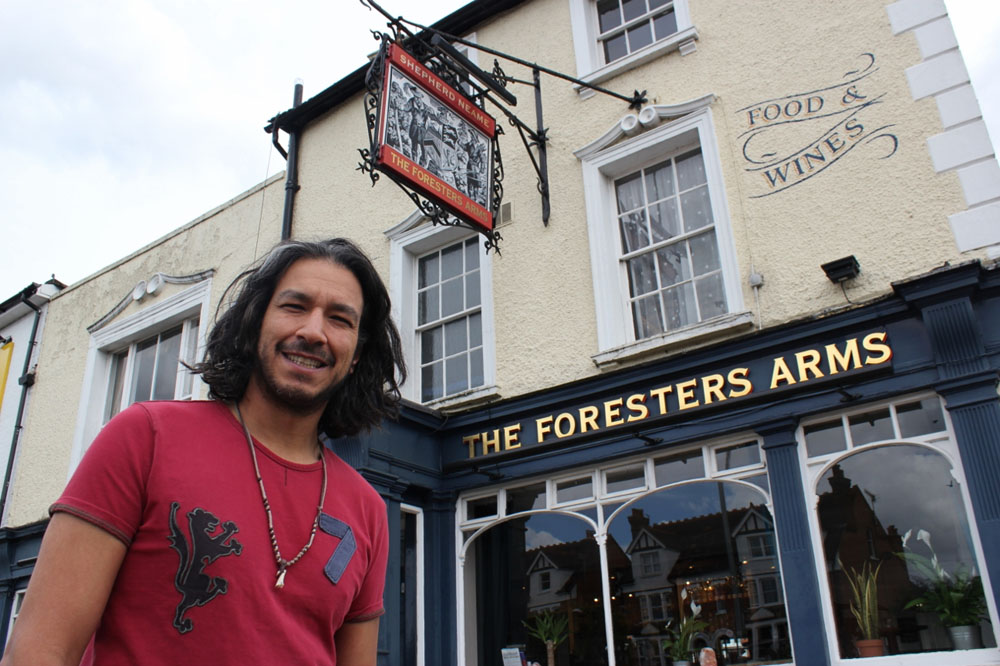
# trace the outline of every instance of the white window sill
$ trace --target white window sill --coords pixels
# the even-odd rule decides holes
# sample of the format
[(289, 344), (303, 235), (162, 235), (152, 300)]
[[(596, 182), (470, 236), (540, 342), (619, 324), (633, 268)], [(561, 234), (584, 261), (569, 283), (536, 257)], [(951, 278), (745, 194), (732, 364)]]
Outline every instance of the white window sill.
[(754, 316), (750, 311), (719, 316), (683, 329), (644, 339), (604, 351), (592, 357), (593, 362), (601, 369), (613, 368), (628, 362), (647, 356), (668, 351), (682, 343), (688, 345), (693, 342), (701, 342), (733, 330), (754, 325)]
[(491, 385), (476, 388), (423, 403), (424, 407), (445, 412), (454, 412), (496, 400), (501, 397), (497, 386)]
[[(698, 38), (698, 33), (696, 27), (692, 26), (663, 39), (658, 41), (613, 62), (602, 66), (587, 74), (579, 77), (584, 83), (596, 85), (613, 77), (628, 71), (672, 51), (679, 50), (683, 56), (694, 51), (696, 47), (694, 43)], [(573, 85), (581, 97), (590, 97), (594, 91), (578, 84)]]

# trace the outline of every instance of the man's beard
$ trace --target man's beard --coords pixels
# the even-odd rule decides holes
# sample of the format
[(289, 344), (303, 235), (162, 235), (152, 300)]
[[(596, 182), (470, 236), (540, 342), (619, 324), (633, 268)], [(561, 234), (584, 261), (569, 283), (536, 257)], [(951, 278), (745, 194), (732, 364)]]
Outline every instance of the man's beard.
[[(323, 410), (333, 397), (343, 386), (349, 375), (315, 393), (288, 386), (281, 386), (275, 378), (268, 365), (264, 363), (262, 358), (258, 355), (256, 368), (254, 374), (258, 377), (259, 384), (265, 395), (278, 404), (296, 413), (303, 414), (311, 414)], [(275, 353), (281, 353), (280, 349)]]

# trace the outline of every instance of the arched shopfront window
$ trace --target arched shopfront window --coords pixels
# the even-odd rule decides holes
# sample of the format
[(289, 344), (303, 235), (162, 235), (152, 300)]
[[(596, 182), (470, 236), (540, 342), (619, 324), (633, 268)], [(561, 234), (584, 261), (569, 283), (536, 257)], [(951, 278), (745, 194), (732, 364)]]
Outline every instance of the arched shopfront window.
[(722, 664), (789, 663), (791, 651), (772, 516), (768, 506), (766, 470), (757, 440), (706, 446), (681, 453), (617, 463), (605, 468), (575, 471), (554, 479), (501, 488), (462, 500), (460, 517), (464, 619), (465, 665), (500, 666), (502, 648), (522, 648), (528, 660), (547, 663), (545, 647), (529, 630), (539, 621), (552, 620), (565, 627), (566, 638), (558, 645), (555, 662), (561, 666), (608, 664), (612, 658), (617, 666), (671, 666), (669, 631), (697, 611), (701, 625), (690, 647), (714, 647)]
[[(612, 585), (612, 614), (615, 625), (617, 665), (622, 666), (669, 666), (669, 653), (662, 648), (671, 638), (670, 629), (694, 618), (701, 623), (690, 647), (713, 647), (721, 663), (732, 664), (770, 663), (790, 656), (789, 636), (772, 518), (763, 492), (747, 484), (731, 481), (699, 481), (669, 488), (640, 498), (616, 510), (609, 525), (609, 566)], [(610, 556), (612, 543), (623, 555), (617, 568)]]
[[(938, 398), (934, 397), (872, 408), (807, 425), (803, 429), (810, 466), (815, 469), (816, 508), (838, 652), (843, 660), (878, 654), (900, 655), (996, 645), (989, 621), (981, 573), (968, 517), (962, 485), (949, 457), (958, 460)], [(877, 571), (874, 584), (877, 619), (875, 652), (863, 655), (857, 641), (864, 636), (851, 610), (853, 596), (851, 586), (861, 574)], [(974, 635), (967, 644), (946, 627), (957, 622), (975, 627), (962, 633)], [(966, 618), (947, 616), (946, 605), (952, 613)]]

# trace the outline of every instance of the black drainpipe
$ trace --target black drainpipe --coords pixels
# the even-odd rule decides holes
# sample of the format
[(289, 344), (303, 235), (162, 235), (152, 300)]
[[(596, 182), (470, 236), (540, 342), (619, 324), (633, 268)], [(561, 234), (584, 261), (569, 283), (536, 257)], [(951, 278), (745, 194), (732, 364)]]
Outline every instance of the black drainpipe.
[(2, 520), (8, 497), (8, 492), (11, 481), (13, 466), (18, 444), (20, 432), (22, 428), (21, 421), (25, 410), (28, 389), (33, 385), (35, 377), (34, 373), (29, 373), (41, 313), (41, 309), (30, 301), (30, 296), (34, 294), (36, 289), (28, 288), (21, 293), (21, 301), (35, 312), (34, 319), (28, 345), (26, 352), (22, 374), (18, 381), (22, 388), (14, 426), (12, 439), (2, 489), (0, 493), (0, 520)]
[[(289, 132), (289, 146), (287, 154), (285, 197), (281, 236), (281, 241), (288, 240), (291, 236), (292, 218), (295, 193), (300, 189), (297, 180), (298, 130)], [(302, 103), (303, 87), (302, 83), (298, 82), (294, 86), (293, 108), (297, 107)], [(274, 127), (273, 141), (277, 146), (278, 128)]]

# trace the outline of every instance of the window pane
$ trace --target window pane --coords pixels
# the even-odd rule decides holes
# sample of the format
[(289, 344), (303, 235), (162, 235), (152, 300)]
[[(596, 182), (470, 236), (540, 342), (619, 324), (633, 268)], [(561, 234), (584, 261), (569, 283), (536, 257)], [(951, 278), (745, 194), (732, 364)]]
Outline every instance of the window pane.
[(497, 515), (497, 500), (495, 495), (488, 497), (470, 500), (466, 501), (467, 515), (467, 519), (474, 519), (492, 517)]
[[(195, 318), (187, 324), (185, 343), (186, 348), (183, 353), (183, 358), (187, 363), (192, 364), (197, 361), (197, 353), (199, 330), (199, 319)], [(194, 376), (188, 369), (183, 368), (180, 370), (183, 374), (181, 396), (187, 398), (192, 397)]]
[(483, 355), (483, 351), (480, 347), (471, 351), (469, 355), (470, 363), (470, 387), (475, 387), (482, 386), (485, 382)]
[(645, 0), (624, 0), (622, 4), (624, 19), (626, 22), (643, 15), (646, 11)]
[(722, 471), (756, 464), (761, 462), (759, 445), (755, 442), (746, 443), (720, 448), (715, 451), (716, 465), (718, 470)]
[(658, 486), (662, 486), (686, 480), (704, 477), (704, 465), (701, 450), (654, 459), (654, 471), (655, 481)]
[(640, 179), (641, 173), (636, 173), (616, 181), (616, 190), (618, 210), (619, 213), (624, 213), (638, 209), (643, 205), (642, 183)]
[(598, 0), (597, 7), (600, 33), (602, 33), (621, 25), (621, 17), (618, 0)]
[(466, 274), (465, 297), (466, 297), (465, 308), (467, 309), (479, 306), (481, 301), (480, 276), (479, 270)]
[(482, 330), (482, 317), (480, 313), (477, 313), (469, 316), (469, 331), (470, 347), (479, 347), (483, 345)]
[(606, 493), (614, 493), (643, 488), (645, 485), (644, 466), (632, 466), (624, 469), (621, 468), (605, 472), (606, 488)]
[(590, 476), (558, 482), (556, 488), (556, 502), (561, 503), (593, 497), (592, 483)]
[(667, 330), (676, 330), (687, 326), (697, 321), (697, 315), (693, 292), (693, 287), (689, 282), (663, 292), (663, 298)]
[(462, 242), (448, 247), (441, 252), (441, 277), (442, 281), (457, 276), (463, 272), (463, 247)]
[(179, 368), (181, 337), (181, 328), (177, 328), (161, 336), (157, 352), (158, 359), (156, 364), (155, 377), (152, 393), (152, 400), (169, 400), (175, 397), (176, 380)]
[(682, 241), (659, 249), (656, 253), (660, 271), (660, 279), (663, 286), (669, 286), (691, 278), (691, 264), (688, 258), (686, 243)]
[(940, 401), (936, 398), (928, 398), (928, 399), (896, 406), (896, 411), (901, 437), (910, 437), (943, 431), (945, 427)]
[(846, 450), (847, 446), (844, 431), (841, 420), (837, 420), (820, 423), (804, 427), (804, 433), (807, 452), (810, 457), (820, 456), (838, 451)]
[(443, 357), (443, 327), (436, 327), (427, 330), (421, 333), (421, 363), (426, 364), (434, 361), (439, 360)]
[(439, 282), (439, 266), (440, 264), (438, 254), (434, 253), (420, 259), (418, 263), (418, 287), (423, 288), (429, 285)]
[[(654, 31), (656, 40), (660, 40), (677, 32), (677, 27), (676, 16), (673, 10), (654, 18), (653, 22), (654, 26)], [(649, 2), (652, 7), (662, 3), (654, 1)]]
[[(877, 568), (877, 616), (873, 621), (878, 638), (882, 638), (889, 654), (899, 654), (948, 650), (953, 647), (941, 618), (929, 603), (920, 608), (906, 606), (916, 599), (934, 596), (933, 584), (948, 597), (964, 582), (966, 604), (981, 604), (982, 583), (972, 572), (983, 570), (975, 555), (959, 483), (953, 478), (949, 462), (942, 455), (924, 447), (909, 445), (890, 445), (869, 449), (847, 456), (828, 470), (817, 484), (817, 510), (841, 657), (856, 657), (854, 641), (861, 632), (851, 610), (850, 577)], [(988, 622), (979, 623), (986, 644), (995, 645), (993, 632)], [(947, 658), (936, 663), (951, 663)]]
[(646, 195), (649, 201), (656, 201), (674, 195), (674, 188), (672, 162), (669, 160), (661, 164), (646, 169), (645, 186), (646, 184)]
[(424, 366), (421, 370), (421, 400), (425, 402), (431, 400), (441, 397), (443, 394), (443, 362), (439, 362)]
[(659, 296), (655, 295), (638, 300), (633, 303), (633, 315), (636, 338), (641, 339), (662, 333), (664, 329), (662, 319)]
[(645, 218), (645, 211), (641, 210), (622, 215), (619, 219), (622, 240), (623, 252), (629, 253), (646, 246), (650, 244), (649, 235), (646, 227)]
[(118, 353), (113, 356), (111, 362), (111, 380), (109, 384), (109, 389), (104, 421), (105, 423), (118, 413), (121, 408), (122, 393), (124, 387), (126, 367), (128, 355), (128, 350)]
[(468, 354), (462, 354), (446, 360), (446, 394), (451, 395), (468, 389)]
[(439, 312), (439, 294), (438, 287), (434, 286), (418, 294), (418, 324), (424, 324), (436, 320), (440, 317)]
[(657, 282), (654, 261), (654, 256), (651, 252), (634, 258), (627, 261), (627, 265), (629, 270), (630, 292), (632, 296), (638, 296), (656, 290), (657, 286)]
[(629, 51), (633, 52), (652, 43), (653, 40), (651, 26), (650, 22), (644, 22), (639, 25), (627, 31), (628, 37)]
[(701, 321), (724, 314), (728, 311), (721, 272), (696, 280), (695, 285), (697, 293)]
[(719, 254), (714, 231), (693, 236), (689, 241), (691, 253), (691, 260), (693, 271), (695, 275), (700, 275), (721, 269)]
[(688, 232), (699, 229), (713, 224), (713, 219), (710, 204), (709, 194), (707, 184), (693, 190), (683, 193), (680, 197), (684, 231)]
[(480, 248), (476, 238), (470, 238), (465, 243), (465, 263), (466, 271), (472, 271), (480, 267), (479, 258)]
[(507, 492), (506, 513), (508, 515), (522, 511), (544, 509), (546, 505), (546, 491), (544, 482), (518, 488), (508, 489)]
[[(625, 666), (659, 666), (670, 662), (665, 642), (671, 637), (665, 628), (692, 616), (698, 606), (698, 619), (707, 625), (696, 635), (690, 647), (695, 653), (715, 637), (734, 637), (736, 641), (711, 645), (717, 652), (720, 663), (772, 663), (790, 658), (789, 641), (770, 640), (766, 645), (751, 641), (753, 630), (759, 627), (787, 627), (787, 619), (780, 593), (780, 566), (776, 554), (765, 555), (763, 543), (775, 533), (764, 494), (732, 482), (698, 482), (655, 492), (633, 503), (610, 524), (607, 544), (615, 635), (628, 638), (616, 641), (616, 663)], [(672, 660), (691, 659), (691, 655), (682, 650)], [(751, 544), (756, 543), (761, 556), (750, 557)], [(770, 589), (769, 599), (755, 590)], [(773, 584), (768, 589), (764, 580), (769, 578)]]
[(621, 58), (628, 54), (628, 50), (625, 33), (621, 33), (607, 40), (604, 43), (605, 61), (609, 63)]
[(474, 566), (466, 608), (475, 615), (466, 626), (472, 634), (469, 644), (474, 646), (467, 663), (500, 666), (500, 649), (513, 645), (523, 645), (527, 660), (547, 664), (546, 645), (528, 632), (547, 611), (566, 621), (567, 637), (555, 649), (555, 663), (564, 666), (606, 663), (605, 634), (601, 567), (598, 547), (585, 521), (548, 512), (506, 521), (490, 528), (469, 545), (469, 567)]
[(700, 150), (697, 150), (682, 156), (676, 159), (677, 165), (679, 189), (683, 191), (687, 190), (707, 182), (702, 156)]
[(150, 399), (156, 356), (156, 349), (157, 337), (141, 342), (137, 347), (133, 362), (132, 379), (128, 403), (146, 401)]
[(452, 279), (442, 283), (441, 288), (441, 317), (446, 317), (464, 310), (463, 280), (459, 278), (457, 279)]
[(862, 414), (854, 415), (848, 418), (852, 441), (855, 446), (861, 445), (876, 441), (892, 439), (894, 435), (888, 407)]
[(672, 198), (667, 200), (652, 204), (649, 209), (650, 223), (654, 242), (659, 242), (664, 240), (668, 240), (679, 234), (679, 225), (676, 200)]
[(467, 340), (466, 319), (463, 318), (455, 321), (450, 322), (444, 326), (445, 352), (445, 356), (451, 356), (467, 349)]

